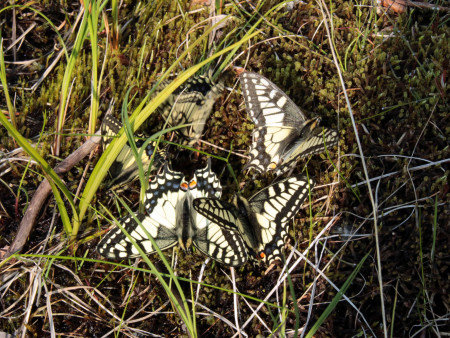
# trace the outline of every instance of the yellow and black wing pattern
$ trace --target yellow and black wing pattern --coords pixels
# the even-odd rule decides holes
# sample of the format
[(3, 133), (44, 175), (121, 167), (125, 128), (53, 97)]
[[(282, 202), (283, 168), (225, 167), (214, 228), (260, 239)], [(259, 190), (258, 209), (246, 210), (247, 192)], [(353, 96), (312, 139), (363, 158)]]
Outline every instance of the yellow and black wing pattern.
[(252, 136), (253, 140), (250, 150), (250, 159), (244, 169), (253, 168), (260, 172), (266, 172), (273, 169), (278, 176), (294, 166), (297, 160), (308, 155), (323, 152), (325, 147), (330, 148), (338, 143), (338, 132), (335, 130), (319, 127), (317, 119), (308, 119), (296, 104), (278, 87), (262, 75), (250, 72), (241, 72), (240, 78), (246, 109), (255, 126)]
[(308, 194), (314, 185), (314, 180), (309, 179), (305, 176), (292, 176), (273, 184), (259, 191), (248, 200), (240, 195), (235, 195), (232, 203), (210, 198), (198, 198), (193, 201), (194, 209), (213, 223), (225, 229), (239, 229), (244, 240), (250, 257), (261, 260), (269, 264), (276, 260), (282, 260), (282, 249), (288, 237), (289, 221), (294, 218)]
[[(146, 193), (145, 207), (148, 215), (137, 214), (140, 224), (130, 215), (120, 220), (120, 223), (146, 254), (150, 254), (156, 250), (147, 235), (146, 231), (151, 235), (160, 249), (168, 248), (178, 244), (184, 249), (188, 249), (191, 243), (204, 254), (221, 263), (231, 266), (239, 266), (247, 262), (247, 253), (244, 241), (237, 229), (222, 228), (216, 224), (212, 223), (193, 209), (192, 203), (195, 198), (220, 198), (222, 190), (218, 178), (211, 170), (210, 161), (206, 168), (195, 171), (193, 179), (187, 181), (182, 173), (171, 171), (166, 163), (162, 173), (158, 174), (151, 183)], [(118, 227), (109, 232), (98, 245), (98, 250), (103, 256), (115, 259), (120, 259), (139, 256), (139, 252), (132, 244), (128, 238)]]
[[(209, 74), (192, 77), (174, 91), (158, 108), (158, 110), (171, 126), (176, 126), (186, 124), (191, 124), (191, 126), (179, 129), (178, 131), (183, 138), (182, 143), (187, 144), (191, 146), (197, 142), (201, 137), (208, 118), (215, 102), (220, 96), (224, 89), (224, 85), (220, 82), (214, 83)], [(166, 87), (170, 82), (164, 81), (158, 90), (155, 95)]]

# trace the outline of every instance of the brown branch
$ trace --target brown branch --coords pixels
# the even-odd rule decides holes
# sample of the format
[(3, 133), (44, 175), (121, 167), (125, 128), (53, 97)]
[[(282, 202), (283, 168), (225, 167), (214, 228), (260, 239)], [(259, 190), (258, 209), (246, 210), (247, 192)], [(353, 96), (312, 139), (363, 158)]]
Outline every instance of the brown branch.
[[(13, 254), (22, 250), (30, 234), (38, 216), (38, 214), (47, 198), (51, 192), (51, 187), (47, 179), (44, 179), (39, 186), (34, 195), (28, 207), (22, 220), (18, 231), (11, 245), (3, 258), (6, 258)], [(80, 147), (59, 164), (55, 167), (54, 171), (58, 174), (63, 174), (72, 168), (93, 151), (101, 141), (100, 130), (95, 134), (97, 135), (90, 138)]]

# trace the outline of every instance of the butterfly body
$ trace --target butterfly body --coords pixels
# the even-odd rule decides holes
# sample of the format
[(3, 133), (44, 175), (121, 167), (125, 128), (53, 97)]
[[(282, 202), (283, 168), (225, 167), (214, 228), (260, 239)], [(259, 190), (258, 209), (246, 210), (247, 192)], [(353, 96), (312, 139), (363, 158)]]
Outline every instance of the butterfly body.
[(305, 115), (285, 93), (269, 80), (258, 74), (244, 71), (240, 76), (246, 108), (250, 117), (255, 124), (255, 128), (253, 132), (253, 140), (250, 150), (250, 160), (243, 169), (253, 168), (260, 172), (266, 172), (273, 169), (278, 176), (293, 167), (299, 158), (324, 151), (325, 145), (331, 147), (338, 143), (338, 135), (335, 130), (319, 128), (317, 119), (307, 119)]
[[(146, 234), (143, 228), (152, 236), (158, 247), (162, 250), (179, 244), (182, 249), (187, 250), (192, 245), (208, 256), (222, 263), (233, 266), (239, 266), (245, 263), (247, 259), (244, 242), (236, 229), (222, 229), (217, 225), (210, 222), (204, 217), (196, 212), (192, 207), (194, 199), (202, 197), (217, 198), (221, 196), (221, 189), (220, 182), (210, 168), (210, 162), (207, 167), (196, 171), (192, 180), (186, 181), (182, 173), (171, 171), (166, 164), (162, 173), (158, 174), (147, 191), (145, 205), (148, 215), (137, 214), (142, 226), (141, 226), (129, 215), (120, 221), (130, 235), (147, 254), (157, 251)], [(98, 245), (99, 252), (104, 256), (111, 258), (125, 258), (138, 256), (139, 252), (130, 242), (128, 238), (118, 229), (110, 231)]]
[(230, 229), (237, 228), (244, 239), (250, 256), (257, 258), (269, 263), (282, 257), (282, 248), (288, 236), (288, 222), (295, 216), (306, 197), (310, 188), (314, 185), (314, 181), (303, 176), (293, 176), (268, 186), (247, 199), (239, 195), (235, 195), (232, 203), (206, 198), (198, 198), (194, 200), (194, 208), (212, 222), (218, 224), (224, 228)]

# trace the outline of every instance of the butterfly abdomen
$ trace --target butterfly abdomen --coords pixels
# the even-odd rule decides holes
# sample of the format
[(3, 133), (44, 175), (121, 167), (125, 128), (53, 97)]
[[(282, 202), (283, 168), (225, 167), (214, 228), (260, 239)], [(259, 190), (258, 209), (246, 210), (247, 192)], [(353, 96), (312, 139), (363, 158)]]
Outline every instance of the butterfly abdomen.
[(176, 210), (176, 231), (180, 247), (184, 250), (186, 250), (191, 246), (192, 240), (195, 236), (195, 218), (194, 211), (192, 207), (192, 203), (193, 197), (188, 190), (186, 191), (182, 199), (177, 203)]

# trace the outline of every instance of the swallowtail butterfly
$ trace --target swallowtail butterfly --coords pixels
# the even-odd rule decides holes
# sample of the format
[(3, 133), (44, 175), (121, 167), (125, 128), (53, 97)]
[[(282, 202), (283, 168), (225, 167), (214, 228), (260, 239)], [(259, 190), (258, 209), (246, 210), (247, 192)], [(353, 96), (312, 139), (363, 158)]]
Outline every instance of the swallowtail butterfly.
[[(189, 127), (183, 128), (179, 130), (186, 144), (192, 146), (199, 140), (203, 132), (207, 120), (210, 114), (216, 100), (221, 94), (224, 89), (224, 85), (220, 82), (216, 84), (211, 80), (210, 75), (201, 75), (192, 77), (179, 87), (169, 96), (167, 100), (158, 107), (158, 110), (171, 126), (175, 126), (185, 124), (193, 124)], [(155, 95), (165, 88), (170, 82), (164, 81), (155, 93)]]
[(196, 211), (210, 220), (213, 224), (217, 224), (223, 228), (230, 229), (238, 228), (244, 239), (251, 257), (257, 258), (269, 263), (277, 259), (281, 259), (281, 250), (288, 236), (288, 223), (297, 213), (303, 202), (314, 185), (314, 181), (303, 176), (293, 176), (266, 187), (248, 199), (236, 194), (233, 199), (232, 203), (210, 198), (196, 198), (193, 204)]
[[(196, 171), (192, 180), (186, 181), (182, 173), (171, 171), (166, 164), (163, 172), (157, 175), (147, 191), (145, 205), (148, 215), (138, 214), (137, 216), (142, 225), (154, 239), (158, 247), (162, 250), (179, 244), (183, 249), (187, 249), (192, 244), (206, 255), (219, 262), (231, 266), (239, 266), (244, 264), (247, 259), (245, 244), (238, 230), (230, 228), (222, 228), (196, 212), (192, 207), (193, 200), (200, 197), (219, 198), (221, 194), (221, 188), (219, 180), (211, 170), (209, 160), (207, 167)], [(98, 246), (98, 250), (102, 256), (115, 259), (121, 259), (139, 256), (138, 251), (118, 227), (107, 233)], [(150, 254), (156, 250), (140, 225), (129, 215), (119, 221), (144, 252)]]
[(253, 142), (250, 149), (250, 160), (243, 169), (253, 168), (260, 172), (266, 172), (275, 169), (275, 173), (279, 175), (293, 167), (298, 159), (308, 155), (323, 152), (325, 147), (330, 148), (338, 143), (338, 134), (335, 130), (319, 127), (317, 119), (308, 120), (304, 114), (285, 93), (269, 80), (261, 75), (250, 72), (241, 72), (240, 78), (246, 109), (255, 125), (253, 133)]

